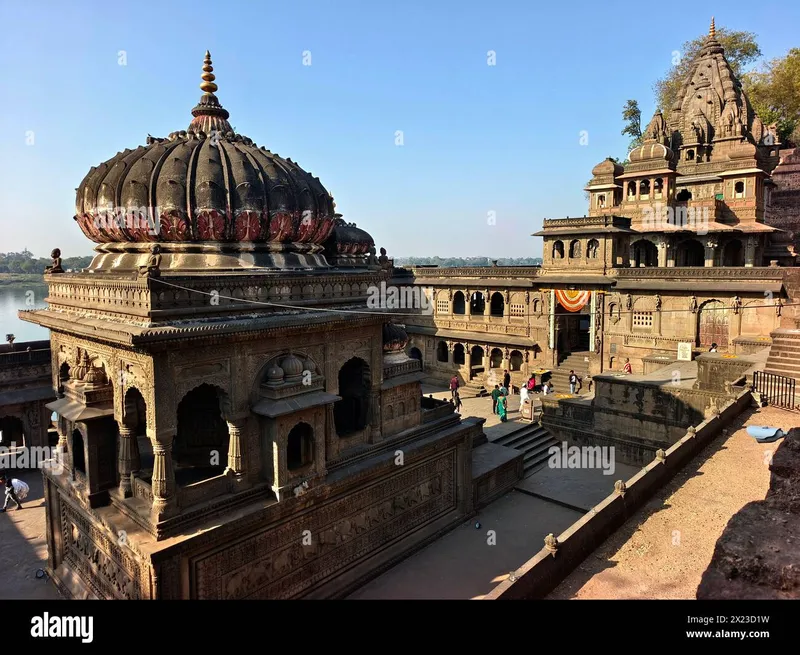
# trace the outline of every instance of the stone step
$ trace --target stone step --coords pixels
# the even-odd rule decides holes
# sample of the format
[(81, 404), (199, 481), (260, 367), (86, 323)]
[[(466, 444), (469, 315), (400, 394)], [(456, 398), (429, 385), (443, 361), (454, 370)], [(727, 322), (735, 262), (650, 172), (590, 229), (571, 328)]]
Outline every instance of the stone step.
[(544, 445), (535, 451), (531, 451), (524, 456), (524, 475), (526, 476), (539, 469), (547, 463), (551, 456), (550, 449), (554, 446), (559, 448), (561, 447), (555, 439)]
[(508, 447), (523, 450), (532, 445), (536, 441), (550, 436), (546, 429), (538, 425), (530, 425), (536, 428), (532, 431), (524, 430), (519, 430), (506, 435), (496, 442)]
[(768, 367), (775, 365), (787, 366), (790, 368), (800, 368), (800, 357), (794, 356), (782, 356), (770, 354), (766, 363)]

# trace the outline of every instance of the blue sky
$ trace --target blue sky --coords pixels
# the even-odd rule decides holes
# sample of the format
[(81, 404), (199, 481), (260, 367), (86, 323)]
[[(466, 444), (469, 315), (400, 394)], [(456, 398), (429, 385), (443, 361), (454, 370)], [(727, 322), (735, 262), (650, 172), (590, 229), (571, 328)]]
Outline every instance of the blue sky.
[[(148, 133), (158, 137), (187, 127), (198, 98), (203, 52), (211, 50), (221, 100), (236, 130), (317, 175), (334, 197), (344, 218), (367, 230), (391, 255), (524, 257), (541, 255), (541, 239), (529, 236), (547, 218), (584, 215), (588, 209), (583, 190), (593, 166), (607, 156), (624, 156), (628, 138), (621, 136), (621, 109), (627, 98), (638, 98), (646, 122), (654, 110), (652, 86), (685, 41), (707, 31), (711, 14), (721, 26), (756, 32), (765, 57), (779, 56), (799, 44), (800, 3), (768, 2), (757, 6), (736, 0), (723, 3), (673, 2), (669, 5), (581, 2), (395, 0), (275, 2), (271, 0), (91, 2), (1, 0), (0, 101), (4, 137), (1, 141), (0, 252), (28, 248), (40, 257), (59, 246), (64, 256), (92, 254), (92, 246), (73, 222), (75, 189), (89, 169), (122, 150), (143, 144)], [(489, 50), (496, 52), (496, 66), (486, 65)], [(403, 146), (394, 145), (397, 130), (403, 132)], [(311, 53), (311, 66), (302, 65), (305, 51)], [(588, 131), (588, 145), (579, 144), (583, 130)]]

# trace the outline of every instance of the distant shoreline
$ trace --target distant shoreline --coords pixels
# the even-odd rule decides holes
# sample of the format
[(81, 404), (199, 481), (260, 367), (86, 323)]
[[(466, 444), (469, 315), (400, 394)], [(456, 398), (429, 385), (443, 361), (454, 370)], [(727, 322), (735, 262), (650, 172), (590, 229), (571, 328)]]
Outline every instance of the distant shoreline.
[(0, 287), (9, 286), (32, 285), (45, 285), (44, 279), (42, 274), (29, 274), (7, 273), (0, 273)]

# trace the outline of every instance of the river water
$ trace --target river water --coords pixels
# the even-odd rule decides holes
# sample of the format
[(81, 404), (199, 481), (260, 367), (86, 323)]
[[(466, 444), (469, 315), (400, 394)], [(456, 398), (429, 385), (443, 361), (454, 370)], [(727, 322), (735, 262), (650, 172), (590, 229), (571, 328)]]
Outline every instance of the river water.
[(17, 310), (45, 308), (46, 304), (44, 300), (47, 294), (47, 286), (43, 284), (30, 284), (22, 283), (18, 285), (0, 286), (0, 343), (5, 343), (7, 334), (14, 334), (17, 342), (45, 339), (49, 339), (49, 330), (37, 325), (20, 320), (17, 315)]

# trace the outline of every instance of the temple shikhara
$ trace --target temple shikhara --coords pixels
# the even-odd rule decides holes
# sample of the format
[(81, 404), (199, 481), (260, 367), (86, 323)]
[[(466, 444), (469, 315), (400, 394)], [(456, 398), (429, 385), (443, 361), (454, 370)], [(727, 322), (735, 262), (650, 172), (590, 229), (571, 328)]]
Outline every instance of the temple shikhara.
[[(23, 353), (0, 348), (0, 430), (27, 446), (53, 443), (66, 466), (43, 468), (49, 575), (63, 597), (75, 599), (284, 599), (398, 595), (394, 589), (366, 589), (382, 580), (422, 593), (433, 565), (444, 568), (486, 539), (476, 514), (520, 491), (499, 515), (509, 544), (531, 546), (512, 573), (504, 553), (478, 573), (473, 598), (543, 598), (650, 499), (677, 471), (743, 417), (768, 410), (795, 410), (800, 376), (800, 151), (779, 141), (776, 127), (763, 124), (728, 62), (712, 25), (672, 106), (657, 110), (625, 162), (609, 158), (595, 165), (586, 187), (589, 210), (583, 217), (546, 218), (534, 237), (543, 239), (542, 266), (398, 267), (361, 227), (345, 221), (320, 179), (234, 130), (220, 101), (209, 52), (202, 66), (201, 97), (186, 128), (120, 152), (89, 171), (77, 188), (75, 223), (96, 248), (91, 264), (79, 272), (64, 271), (58, 248), (46, 273), (47, 308), (19, 311), (20, 318), (50, 329), (50, 342), (32, 342)], [(769, 511), (796, 513), (797, 495), (780, 476), (797, 478), (797, 457), (777, 450), (768, 509), (727, 530), (698, 595), (722, 598), (754, 592), (754, 597), (789, 597), (781, 580), (797, 559)], [(551, 455), (566, 463), (566, 446), (607, 452), (618, 478), (580, 464), (545, 467)], [(378, 577), (427, 545), (422, 557), (447, 541), (452, 551), (439, 551), (415, 572)], [(748, 475), (765, 462), (753, 463), (750, 436), (724, 441)], [(740, 535), (758, 529), (778, 545), (765, 564)], [(764, 573), (761, 580), (731, 580), (728, 551)], [(486, 394), (502, 384), (507, 369), (511, 382), (495, 413)], [(475, 558), (450, 577), (470, 576)], [(727, 517), (755, 504), (743, 497)]]

